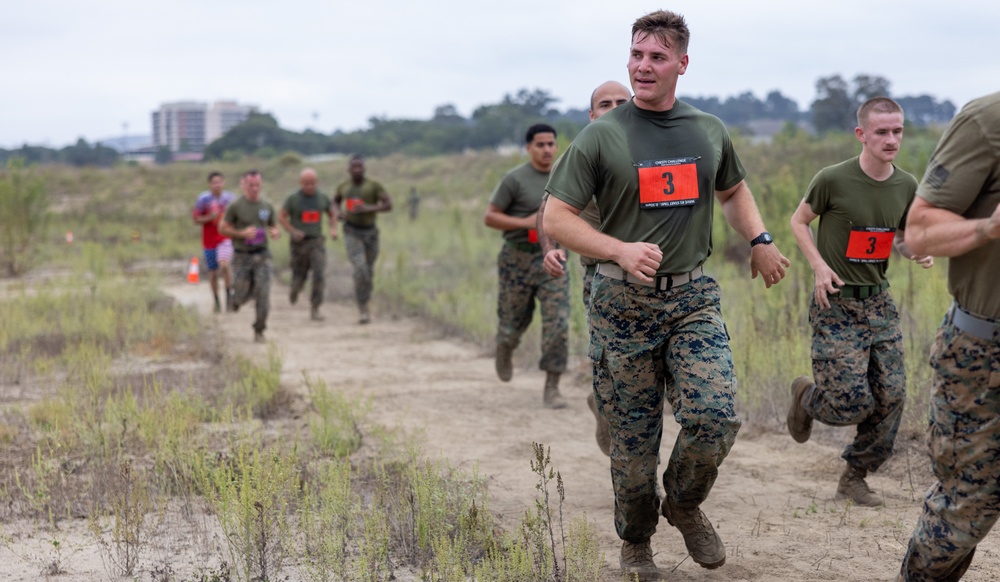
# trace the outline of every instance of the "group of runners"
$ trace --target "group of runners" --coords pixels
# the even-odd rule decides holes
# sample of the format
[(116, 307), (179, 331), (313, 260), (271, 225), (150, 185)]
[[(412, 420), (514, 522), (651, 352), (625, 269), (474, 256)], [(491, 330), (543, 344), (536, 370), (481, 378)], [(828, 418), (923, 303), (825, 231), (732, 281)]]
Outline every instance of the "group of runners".
[(338, 222), (342, 221), (347, 256), (353, 267), (355, 296), (360, 314), (359, 323), (365, 324), (371, 321), (370, 303), (375, 262), (379, 253), (379, 233), (376, 223), (377, 213), (392, 211), (392, 199), (381, 184), (366, 177), (363, 157), (355, 156), (350, 159), (348, 170), (350, 177), (339, 185), (332, 199), (318, 189), (317, 172), (311, 168), (302, 169), (299, 178), (299, 189), (288, 196), (277, 213), (271, 203), (261, 198), (262, 176), (258, 170), (248, 170), (239, 178), (242, 196), (238, 198), (224, 188), (224, 177), (217, 171), (208, 175), (209, 189), (197, 197), (192, 219), (203, 227), (203, 246), (216, 312), (223, 311), (218, 289), (220, 282), (225, 286), (225, 310), (235, 312), (244, 304), (254, 301), (256, 312), (253, 328), (255, 341), (264, 342), (270, 303), (272, 257), (267, 241), (280, 237), (279, 225), (289, 234), (292, 278), (289, 300), (294, 305), (311, 277), (310, 316), (313, 321), (324, 321), (320, 309), (325, 296), (326, 238), (323, 233), (323, 219), (327, 219), (330, 239), (338, 240)]
[[(751, 273), (769, 288), (783, 280), (790, 263), (768, 232), (745, 180), (746, 173), (722, 122), (675, 98), (677, 81), (687, 71), (689, 30), (681, 15), (658, 10), (634, 21), (627, 67), (634, 96), (614, 81), (599, 86), (591, 96), (591, 122), (556, 161), (556, 129), (541, 123), (524, 135), (529, 161), (508, 172), (494, 190), (485, 214), (485, 226), (503, 231), (504, 244), (498, 257), (499, 291), (495, 367), (501, 381), (511, 380), (513, 353), (531, 320), (536, 300), (542, 316), (543, 405), (553, 408), (566, 406), (557, 385), (566, 363), (568, 296), (565, 248), (578, 253), (584, 266), (584, 303), (588, 310), (593, 387), (587, 403), (595, 415), (598, 446), (609, 455), (622, 571), (641, 580), (661, 579), (649, 543), (661, 516), (680, 531), (692, 560), (707, 569), (719, 568), (726, 561), (725, 545), (701, 509), (742, 424), (735, 410), (735, 377), (718, 285), (703, 269), (712, 250), (713, 206), (717, 201), (727, 222), (749, 244)], [(796, 243), (813, 270), (815, 285), (810, 308), (812, 374), (791, 380), (787, 425), (795, 442), (808, 441), (814, 420), (833, 426), (857, 426), (855, 440), (843, 450), (844, 465), (836, 495), (864, 507), (884, 504), (865, 479), (891, 456), (905, 397), (905, 367), (899, 316), (885, 274), (892, 251), (929, 269), (935, 256), (949, 256), (948, 281), (953, 299), (930, 355), (935, 372), (929, 434), (933, 470), (938, 481), (930, 488), (896, 580), (913, 582), (959, 580), (1000, 513), (1000, 221), (1000, 97), (999, 93), (972, 101), (957, 116), (940, 141), (921, 182), (894, 165), (903, 135), (904, 110), (888, 96), (869, 99), (856, 112), (860, 155), (818, 172), (790, 220)], [(657, 464), (666, 406), (681, 427), (662, 478), (663, 498), (657, 492)]]
[[(742, 423), (736, 412), (734, 367), (717, 284), (703, 269), (712, 251), (714, 204), (749, 247), (751, 276), (770, 288), (783, 280), (790, 264), (766, 228), (746, 180), (746, 173), (723, 122), (675, 98), (678, 80), (687, 70), (689, 31), (682, 15), (657, 10), (634, 21), (627, 67), (632, 90), (610, 80), (591, 94), (590, 122), (557, 161), (557, 131), (549, 125), (535, 124), (524, 135), (529, 160), (504, 175), (487, 203), (484, 225), (503, 232), (504, 243), (497, 259), (499, 285), (495, 367), (501, 381), (513, 378), (512, 357), (539, 304), (542, 322), (543, 406), (565, 408), (558, 382), (566, 367), (569, 302), (566, 249), (579, 253), (584, 267), (584, 303), (588, 311), (593, 389), (586, 400), (595, 417), (598, 446), (609, 457), (622, 571), (641, 580), (660, 579), (650, 542), (661, 515), (681, 533), (692, 560), (708, 569), (724, 566), (725, 544), (702, 509)], [(956, 116), (933, 153), (922, 182), (894, 165), (903, 135), (904, 110), (888, 96), (867, 100), (856, 113), (860, 155), (818, 171), (789, 222), (796, 242), (815, 275), (810, 309), (812, 374), (791, 379), (787, 425), (795, 442), (808, 441), (814, 421), (834, 426), (857, 426), (855, 440), (845, 448), (837, 495), (864, 507), (884, 504), (865, 479), (891, 456), (905, 398), (905, 368), (899, 314), (888, 290), (887, 267), (892, 251), (929, 269), (935, 256), (948, 257), (948, 286), (954, 300), (942, 323), (929, 358), (934, 369), (929, 434), (935, 482), (928, 491), (897, 578), (906, 582), (959, 580), (1000, 514), (1000, 187), (1000, 96), (1000, 92), (972, 101)], [(244, 197), (234, 200), (215, 172), (195, 208), (195, 221), (204, 224), (205, 254), (219, 311), (217, 264), (225, 284), (227, 309), (256, 300), (255, 338), (264, 340), (271, 270), (267, 239), (279, 237), (278, 223), (291, 236), (292, 270), (291, 302), (295, 304), (312, 270), (311, 316), (321, 321), (326, 256), (321, 217), (327, 215), (334, 240), (341, 216), (362, 324), (370, 321), (372, 267), (379, 249), (375, 214), (392, 210), (391, 198), (379, 184), (364, 177), (364, 161), (355, 156), (332, 201), (318, 191), (316, 172), (303, 169), (298, 189), (277, 212), (260, 198), (260, 172), (249, 171), (240, 178)], [(662, 476), (656, 474), (666, 407), (681, 426)]]

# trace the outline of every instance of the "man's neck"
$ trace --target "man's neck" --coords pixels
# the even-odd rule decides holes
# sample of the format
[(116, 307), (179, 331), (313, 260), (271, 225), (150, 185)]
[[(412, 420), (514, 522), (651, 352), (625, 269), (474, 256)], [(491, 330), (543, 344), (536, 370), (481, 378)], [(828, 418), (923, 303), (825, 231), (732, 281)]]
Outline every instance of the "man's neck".
[(548, 174), (550, 172), (552, 164), (551, 163), (545, 166), (541, 166), (537, 164), (533, 161), (529, 162), (533, 168), (539, 172)]
[(884, 162), (875, 158), (866, 151), (863, 151), (859, 158), (859, 163), (862, 170), (865, 174), (874, 180), (879, 181), (884, 181), (893, 175), (895, 168), (891, 162)]

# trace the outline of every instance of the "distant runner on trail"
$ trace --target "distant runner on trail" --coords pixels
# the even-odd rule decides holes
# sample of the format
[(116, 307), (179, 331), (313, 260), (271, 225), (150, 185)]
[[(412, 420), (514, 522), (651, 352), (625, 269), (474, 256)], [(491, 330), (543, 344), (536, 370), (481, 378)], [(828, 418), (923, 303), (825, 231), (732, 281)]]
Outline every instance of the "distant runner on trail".
[[(380, 251), (379, 231), (376, 225), (377, 213), (392, 211), (392, 199), (379, 182), (369, 179), (365, 175), (364, 159), (358, 155), (354, 155), (349, 162), (349, 170), (350, 178), (339, 185), (334, 200), (336, 213), (344, 219), (344, 233), (346, 252), (353, 267), (354, 275), (355, 294), (360, 313), (359, 323), (366, 324), (372, 321), (369, 304), (373, 286), (374, 265)], [(343, 201), (347, 210), (340, 212), (340, 206)]]
[(222, 310), (219, 295), (219, 274), (221, 270), (224, 286), (226, 311), (232, 311), (232, 272), (230, 264), (233, 256), (233, 247), (230, 239), (220, 234), (218, 226), (227, 208), (236, 198), (232, 192), (224, 189), (225, 183), (223, 174), (215, 170), (208, 175), (209, 189), (201, 193), (197, 199), (192, 214), (193, 222), (202, 225), (203, 251), (207, 270), (210, 276), (210, 285), (214, 300), (214, 309), (217, 314)]
[(542, 355), (538, 366), (547, 373), (542, 396), (544, 406), (555, 409), (566, 407), (566, 403), (559, 393), (559, 380), (566, 367), (569, 306), (569, 279), (563, 274), (552, 276), (543, 267), (543, 255), (536, 228), (536, 217), (557, 149), (555, 129), (545, 124), (536, 124), (528, 128), (525, 139), (529, 161), (510, 170), (495, 188), (486, 209), (484, 220), (486, 226), (503, 232), (504, 243), (498, 256), (498, 325), (495, 366), (499, 378), (506, 383), (513, 375), (512, 355), (531, 322), (537, 300), (540, 307), (542, 320)]
[(915, 252), (948, 257), (948, 289), (954, 300), (939, 328), (929, 361), (934, 370), (928, 439), (935, 482), (925, 494), (922, 514), (911, 537), (898, 582), (959, 581), (971, 564), (977, 545), (985, 538), (1000, 517), (1000, 92), (970, 101), (951, 122), (932, 155), (907, 218), (906, 241)]
[[(857, 425), (856, 438), (841, 454), (847, 465), (839, 480), (837, 494), (859, 505), (876, 506), (884, 503), (864, 481), (869, 471), (876, 471), (891, 456), (904, 405), (906, 383), (903, 342), (898, 311), (888, 289), (886, 274), (891, 249), (929, 269), (934, 258), (913, 254), (902, 239), (906, 216), (916, 190), (916, 178), (893, 165), (903, 137), (904, 119), (903, 109), (888, 97), (874, 97), (858, 109), (855, 135), (862, 145), (861, 155), (819, 171), (791, 219), (791, 230), (816, 279), (809, 317), (812, 328), (812, 378), (801, 376), (792, 381), (787, 426), (794, 440), (801, 443), (810, 438), (813, 419), (832, 426)], [(821, 219), (815, 240), (809, 225), (817, 218)]]
[(253, 325), (255, 342), (265, 343), (264, 333), (268, 316), (272, 269), (271, 253), (268, 247), (268, 238), (277, 239), (280, 235), (276, 222), (274, 208), (270, 203), (261, 199), (262, 176), (258, 170), (249, 170), (242, 175), (241, 182), (243, 196), (229, 206), (220, 225), (220, 233), (233, 239), (234, 251), (234, 288), (233, 311), (253, 299), (256, 307), (256, 317)]
[(304, 168), (300, 174), (300, 189), (287, 197), (278, 215), (278, 221), (290, 236), (290, 246), (292, 279), (289, 299), (293, 306), (305, 285), (308, 274), (312, 270), (312, 284), (310, 297), (311, 317), (312, 321), (324, 321), (319, 310), (324, 298), (325, 286), (326, 253), (325, 240), (322, 230), (322, 218), (325, 214), (329, 218), (330, 228), (330, 238), (336, 240), (338, 235), (336, 214), (331, 200), (317, 189), (317, 173), (311, 168)]
[[(615, 81), (607, 81), (596, 88), (591, 95), (589, 112), (590, 120), (594, 121), (615, 108), (628, 102), (631, 97), (628, 89), (623, 85)], [(558, 247), (544, 231), (543, 221), (545, 208), (548, 197), (546, 192), (537, 215), (537, 224), (539, 240), (544, 254), (543, 266), (548, 274), (554, 277), (562, 276), (567, 255), (565, 250)], [(596, 424), (595, 437), (600, 450), (606, 455), (610, 455), (610, 438), (607, 420), (599, 413), (593, 391), (587, 395), (587, 403), (595, 418)], [(584, 268), (582, 296), (585, 312), (589, 312), (591, 285), (598, 260), (581, 255), (580, 262)], [(580, 215), (593, 229), (600, 228), (600, 214), (593, 199), (584, 209)]]
[[(735, 410), (735, 379), (729, 341), (722, 316), (718, 283), (703, 273), (703, 264), (712, 251), (713, 209), (717, 200), (728, 223), (749, 242), (752, 278), (761, 274), (768, 289), (782, 279), (789, 264), (767, 233), (726, 128), (720, 120), (676, 99), (677, 80), (687, 69), (689, 30), (682, 16), (658, 10), (634, 21), (628, 67), (634, 98), (584, 128), (555, 167), (546, 188), (550, 195), (543, 221), (548, 235), (571, 250), (598, 259), (590, 302), (590, 354), (594, 367), (594, 390), (599, 410), (609, 422), (616, 530), (623, 542), (620, 559), (623, 573), (644, 580), (660, 579), (650, 541), (661, 513), (681, 532), (692, 560), (706, 568), (718, 568), (726, 562), (725, 546), (700, 507), (708, 496), (742, 423)], [(664, 409), (668, 401), (681, 428), (662, 479), (666, 495), (661, 503), (655, 487)], [(578, 216), (593, 198), (603, 218), (599, 232)]]

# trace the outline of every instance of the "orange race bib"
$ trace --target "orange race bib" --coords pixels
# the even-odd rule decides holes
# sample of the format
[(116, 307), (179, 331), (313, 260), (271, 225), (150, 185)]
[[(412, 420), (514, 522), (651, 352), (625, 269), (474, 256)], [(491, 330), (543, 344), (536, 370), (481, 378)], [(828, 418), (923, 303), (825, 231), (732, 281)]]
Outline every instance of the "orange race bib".
[(531, 243), (538, 243), (539, 239), (538, 234), (536, 229), (528, 229), (528, 241)]
[(346, 206), (348, 211), (353, 211), (359, 206), (363, 204), (363, 200), (360, 198), (347, 198), (346, 201)]
[(696, 161), (700, 158), (694, 157), (659, 160), (650, 160), (637, 163), (639, 181), (640, 209), (646, 209), (695, 205), (699, 198), (699, 190)]
[(851, 262), (862, 263), (872, 263), (885, 262), (889, 258), (896, 229), (888, 227), (852, 227), (845, 257)]
[(301, 215), (301, 220), (303, 224), (315, 224), (320, 222), (320, 218), (321, 214), (318, 210), (304, 210)]

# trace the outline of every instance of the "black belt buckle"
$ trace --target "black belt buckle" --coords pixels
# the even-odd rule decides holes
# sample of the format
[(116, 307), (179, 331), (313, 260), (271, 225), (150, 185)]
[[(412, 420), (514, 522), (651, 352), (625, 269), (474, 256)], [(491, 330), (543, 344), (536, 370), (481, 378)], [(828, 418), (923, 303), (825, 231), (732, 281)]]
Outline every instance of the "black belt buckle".
[[(656, 289), (663, 291), (669, 291), (673, 286), (673, 280), (672, 275), (668, 274), (666, 275), (657, 275), (654, 280)], [(665, 280), (667, 285), (665, 288), (661, 288), (661, 282)]]

